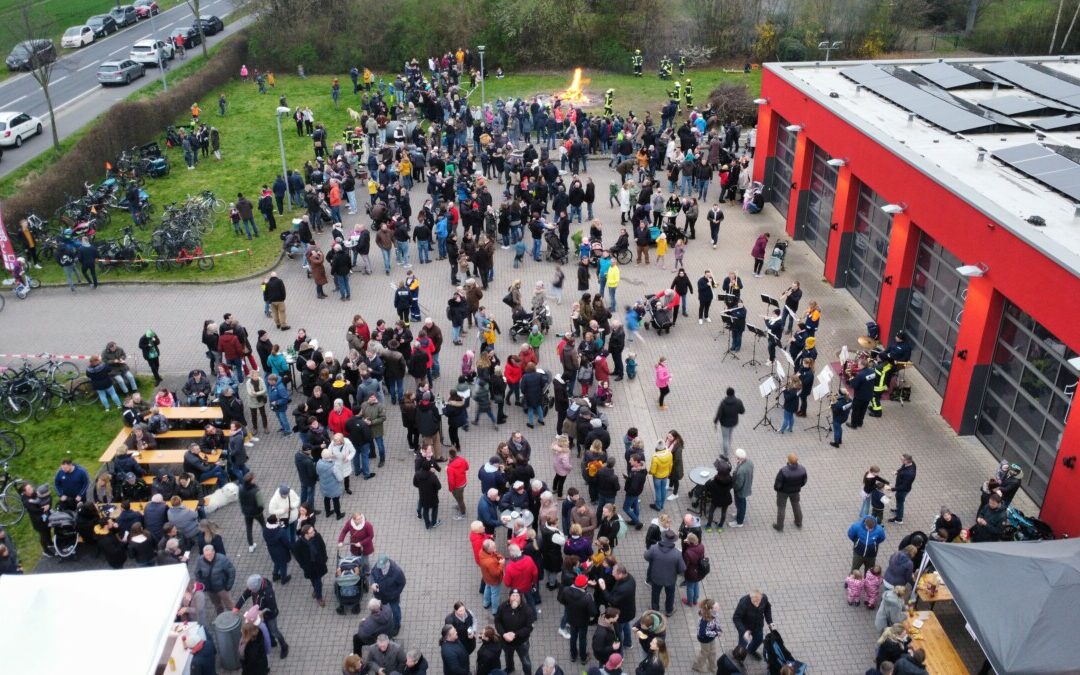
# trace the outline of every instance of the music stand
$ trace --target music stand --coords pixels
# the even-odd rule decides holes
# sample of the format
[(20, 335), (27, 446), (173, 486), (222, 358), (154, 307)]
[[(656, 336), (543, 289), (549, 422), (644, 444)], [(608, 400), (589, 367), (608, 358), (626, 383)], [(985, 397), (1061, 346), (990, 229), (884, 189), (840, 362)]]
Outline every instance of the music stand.
[(778, 300), (766, 294), (762, 293), (760, 296), (761, 301), (770, 307), (774, 307), (780, 310), (780, 304)]
[[(729, 356), (739, 361), (739, 355), (731, 350), (733, 334), (730, 332), (734, 320), (728, 314), (721, 314), (721, 320), (723, 325), (729, 332), (729, 346), (722, 358), (722, 362), (726, 360)], [(721, 329), (713, 340), (719, 340), (724, 332)]]
[(764, 426), (771, 429), (776, 430), (776, 428), (769, 417), (769, 397), (773, 392), (777, 390), (777, 383), (771, 378), (762, 382), (759, 386), (759, 392), (763, 401), (763, 416), (753, 428), (755, 430), (760, 426)]
[(754, 340), (752, 348), (752, 358), (742, 366), (756, 366), (761, 364), (756, 359), (756, 347), (761, 338), (767, 334), (763, 329), (750, 325), (745, 326), (749, 332), (754, 336)]
[(807, 427), (803, 430), (817, 430), (819, 441), (821, 441), (821, 431), (832, 432), (831, 419), (830, 417), (828, 426), (822, 425), (823, 405), (831, 390), (831, 371), (824, 371), (830, 373), (829, 377), (823, 379), (819, 376), (817, 383), (812, 387), (812, 394), (814, 398), (818, 403), (817, 419), (816, 424)]

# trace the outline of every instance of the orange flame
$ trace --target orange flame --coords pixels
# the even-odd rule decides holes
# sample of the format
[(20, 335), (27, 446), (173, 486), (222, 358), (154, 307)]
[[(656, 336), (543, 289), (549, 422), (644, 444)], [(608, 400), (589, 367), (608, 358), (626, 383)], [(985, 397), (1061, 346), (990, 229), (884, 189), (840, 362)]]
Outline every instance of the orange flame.
[(587, 78), (582, 78), (582, 68), (575, 68), (573, 78), (569, 88), (554, 95), (562, 101), (575, 105), (588, 105), (590, 101), (589, 97), (584, 94), (583, 86), (589, 84), (591, 80)]

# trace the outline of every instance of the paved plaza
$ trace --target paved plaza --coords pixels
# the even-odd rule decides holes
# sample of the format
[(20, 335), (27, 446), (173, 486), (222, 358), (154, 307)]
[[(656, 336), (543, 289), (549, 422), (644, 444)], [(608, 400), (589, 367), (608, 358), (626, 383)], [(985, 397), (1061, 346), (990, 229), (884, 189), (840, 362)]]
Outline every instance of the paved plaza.
[[(701, 327), (696, 323), (696, 297), (690, 297), (690, 313), (667, 335), (627, 344), (639, 363), (638, 379), (613, 382), (615, 407), (608, 409), (614, 454), (621, 456), (620, 438), (628, 427), (637, 425), (648, 449), (671, 428), (685, 437), (684, 470), (712, 463), (721, 444), (711, 422), (725, 387), (733, 386), (748, 408), (733, 437), (755, 463), (756, 473), (746, 527), (703, 537), (713, 572), (703, 581), (702, 595), (719, 601), (726, 619), (721, 645), (729, 651), (737, 638), (729, 617), (740, 597), (756, 586), (770, 597), (777, 626), (791, 651), (816, 673), (858, 674), (872, 665), (877, 635), (872, 612), (846, 604), (843, 587), (851, 555), (845, 532), (858, 515), (861, 477), (868, 465), (879, 464), (889, 479), (904, 452), (912, 453), (919, 469), (903, 525), (887, 525), (888, 538), (878, 559), (883, 562), (904, 535), (916, 529), (928, 531), (941, 505), (949, 505), (969, 526), (979, 503), (979, 486), (995, 467), (994, 459), (974, 437), (958, 438), (937, 413), (941, 398), (913, 372), (911, 403), (885, 402), (885, 414), (855, 432), (847, 428), (841, 449), (827, 446), (828, 437), (806, 429), (814, 424), (818, 405), (811, 400), (808, 417), (797, 419), (796, 433), (784, 437), (771, 430), (753, 428), (765, 408), (756, 391), (766, 366), (746, 367), (754, 341), (746, 334), (741, 360), (721, 360), (726, 344), (718, 319)], [(442, 528), (427, 533), (415, 516), (412, 459), (397, 412), (391, 409), (386, 426), (388, 461), (372, 481), (354, 481), (354, 495), (343, 497), (343, 510), (365, 512), (376, 530), (375, 552), (388, 554), (402, 566), (409, 580), (402, 599), (403, 625), (399, 643), (424, 650), (434, 674), (442, 671), (437, 642), (443, 620), (458, 599), (466, 601), (481, 627), (490, 621), (477, 593), (479, 573), (468, 548), (468, 528), (480, 495), (475, 473), (499, 443), (519, 428), (531, 443), (537, 476), (549, 483), (553, 474), (548, 451), (555, 425), (526, 429), (523, 411), (508, 407), (509, 421), (496, 429), (486, 418), (461, 437), (470, 468), (466, 498), (471, 518), (453, 522), (449, 492), (441, 497)], [(161, 337), (161, 362), (169, 386), (179, 390), (189, 369), (208, 366), (200, 339), (201, 322), (231, 311), (253, 336), (262, 327), (284, 346), (295, 334), (278, 332), (263, 311), (258, 279), (203, 285), (105, 285), (95, 291), (82, 287), (73, 295), (66, 287), (36, 291), (25, 301), (10, 300), (0, 320), (0, 352), (96, 353), (114, 339), (133, 357), (138, 337), (151, 326)], [(784, 275), (757, 279), (751, 273), (751, 246), (760, 232), (783, 235), (781, 218), (771, 207), (755, 217), (727, 205), (718, 250), (710, 248), (704, 214), (712, 202), (702, 203), (697, 240), (690, 242), (684, 263), (693, 282), (708, 268), (719, 279), (732, 269), (743, 277), (750, 324), (759, 325), (765, 310), (758, 293), (778, 295), (795, 279), (804, 286), (803, 306), (816, 299), (823, 308), (817, 348), (823, 360), (834, 361), (841, 345), (854, 349), (868, 316), (847, 291), (832, 288), (821, 280), (822, 263), (802, 242), (790, 246)], [(289, 322), (294, 329), (304, 328), (339, 359), (346, 353), (345, 332), (355, 312), (369, 321), (394, 318), (391, 284), (405, 275), (399, 267), (385, 277), (373, 244), (375, 276), (352, 275), (353, 301), (317, 300), (299, 262), (285, 260), (276, 269), (287, 285)], [(337, 673), (360, 617), (338, 615), (311, 600), (310, 586), (293, 563), (294, 582), (278, 589), (280, 625), (292, 648), (287, 661), (270, 655), (274, 673)], [(476, 344), (472, 334), (464, 347), (451, 345), (445, 307), (451, 289), (446, 261), (416, 266), (424, 315), (433, 317), (446, 334), (437, 391), (445, 396), (456, 379), (463, 350)], [(509, 309), (499, 301), (512, 280), (520, 277), (527, 298), (535, 281), (551, 282), (554, 264), (527, 259), (522, 269), (511, 269), (512, 251), (497, 251), (495, 281), (483, 301), (504, 328), (495, 349), (503, 360), (511, 351)], [(790, 451), (798, 453), (810, 476), (802, 495), (805, 527), (776, 532), (773, 478)], [(272, 433), (262, 435), (249, 461), (266, 496), (283, 481), (298, 489), (293, 460), (297, 440)], [(211, 517), (224, 528), (226, 547), (238, 570), (237, 595), (247, 574), (272, 571), (264, 545), (248, 554), (238, 505), (231, 505)], [(543, 603), (530, 648), (534, 669), (553, 654), (569, 675), (568, 643), (555, 632), (561, 611), (553, 592), (542, 591)], [(697, 612), (678, 603), (667, 634), (673, 673), (688, 673), (696, 650)], [(625, 265), (618, 293), (620, 306), (669, 286), (674, 276), (670, 251), (666, 268)], [(589, 162), (597, 194), (596, 210), (609, 244), (618, 236), (618, 212), (608, 207), (607, 186), (616, 175), (602, 162)], [(631, 531), (615, 553), (638, 580), (638, 610), (648, 607), (642, 532)], [(971, 669), (983, 662), (955, 606), (938, 603), (937, 612)], [(540, 349), (542, 368), (556, 362), (554, 333), (569, 329), (570, 298), (575, 297), (575, 266), (570, 263), (562, 307), (553, 306), (555, 329)], [(664, 354), (673, 375), (667, 411), (658, 411), (652, 365)], [(685, 478), (678, 497), (666, 510), (677, 520), (689, 505), (690, 481)], [(341, 522), (319, 519), (318, 527), (331, 551)], [(419, 186), (411, 193), (415, 210), (426, 197)], [(579, 471), (566, 484), (585, 490)], [(631, 672), (639, 657), (634, 646), (626, 665)], [(70, 570), (45, 561), (39, 571)], [(764, 673), (763, 665), (749, 661), (750, 673)], [(1033, 510), (1022, 494), (1018, 506)], [(769, 413), (778, 428), (780, 410)], [(765, 362), (764, 341), (756, 353)]]

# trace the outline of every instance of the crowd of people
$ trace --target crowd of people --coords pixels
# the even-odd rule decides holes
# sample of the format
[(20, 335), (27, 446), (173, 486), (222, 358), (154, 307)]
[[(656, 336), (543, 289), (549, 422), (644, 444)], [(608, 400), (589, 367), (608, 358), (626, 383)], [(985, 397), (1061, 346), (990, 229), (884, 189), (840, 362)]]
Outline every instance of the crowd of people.
[[(696, 293), (698, 325), (711, 324), (713, 299), (722, 302), (729, 352), (737, 357), (747, 325), (744, 282), (736, 269), (717, 281), (709, 269), (691, 277), (682, 261), (715, 176), (721, 193), (707, 213), (712, 248), (718, 247), (725, 206), (748, 206), (754, 141), (739, 154), (740, 134), (708, 108), (691, 108), (678, 126), (674, 116), (596, 115), (552, 101), (498, 101), (479, 110), (468, 107), (461, 79), (471, 69), (462, 52), (430, 60), (427, 74), (414, 60), (389, 84), (353, 69), (354, 94), (364, 93), (356, 126), (334, 141), (305, 106), (296, 110), (297, 134), (312, 136), (314, 159), (263, 189), (270, 216), (289, 198), (306, 210), (298, 225), (282, 233), (284, 252), (299, 259), (314, 288), (303, 295), (323, 299), (331, 282), (342, 303), (352, 300), (351, 275), (372, 275), (371, 242), (379, 249), (385, 275), (402, 274), (387, 298), (387, 318), (370, 322), (357, 313), (337, 339), (290, 330), (286, 305), (299, 295), (274, 272), (262, 282), (262, 310), (279, 331), (249, 330), (232, 314), (202, 323), (207, 368), (192, 367), (178, 391), (160, 385), (152, 402), (143, 402), (115, 342), (87, 370), (104, 407), (121, 406), (136, 449), (153, 447), (161, 407), (219, 405), (224, 418), (186, 451), (181, 475), (159, 474), (147, 483), (136, 458), (121, 452), (103, 479), (68, 461), (49, 485), (23, 495), (47, 552), (49, 509), (86, 506), (82, 530), (112, 565), (193, 564), (193, 581), (180, 614), (205, 629), (188, 641), (200, 672), (214, 672), (209, 603), (218, 611), (245, 611), (240, 646), (245, 673), (267, 672), (270, 649), (288, 656), (274, 588), (292, 581), (291, 564), (312, 584), (312, 601), (325, 608), (329, 581), (338, 614), (364, 612), (341, 670), (346, 673), (426, 673), (437, 659), (449, 675), (534, 672), (530, 638), (544, 599), (560, 604), (559, 634), (569, 641), (568, 660), (597, 675), (668, 672), (668, 622), (679, 600), (699, 615), (694, 672), (742, 673), (746, 659), (763, 659), (762, 643), (775, 624), (768, 596), (754, 588), (729, 609), (702, 593), (701, 582), (710, 572), (708, 534), (745, 526), (755, 464), (733, 437), (746, 408), (729, 386), (713, 418), (723, 442), (706, 484), (683, 489), (685, 440), (675, 428), (654, 441), (637, 429), (611, 430), (607, 410), (622, 403), (617, 382), (637, 377), (638, 363), (629, 345), (674, 328)], [(399, 645), (407, 566), (376, 552), (376, 523), (349, 507), (349, 497), (393, 455), (406, 451), (386, 444), (387, 424), (401, 424), (414, 459), (415, 512), (426, 530), (438, 529), (443, 490), (452, 497), (453, 520), (470, 520), (468, 539), (478, 572), (481, 609), (457, 601), (426, 650)], [(927, 539), (960, 537), (960, 519), (943, 509), (936, 533), (908, 535), (883, 571), (875, 559), (884, 534), (885, 482), (875, 466), (864, 479), (861, 517), (847, 533), (855, 549), (846, 588), (849, 603), (873, 608), (883, 636), (874, 672), (918, 673), (926, 655), (907, 642), (900, 615)], [(801, 308), (802, 290), (795, 281), (761, 322), (784, 416), (781, 434), (803, 415), (814, 380), (821, 309), (815, 301)], [(235, 482), (249, 553), (265, 545), (272, 574), (249, 576), (241, 589), (200, 484)], [(499, 345), (504, 329), (484, 300), (498, 265), (520, 264), (526, 252), (539, 262), (546, 247), (553, 279), (528, 291), (515, 279), (502, 297), (521, 345)], [(260, 436), (276, 433), (296, 440), (295, 479), (263, 492), (248, 459)], [(620, 257), (633, 239), (639, 264), (664, 268), (670, 245), (675, 271), (670, 285), (619, 306)], [(783, 531), (788, 503), (797, 529), (804, 525), (799, 496), (809, 477), (793, 453), (775, 475), (776, 530)], [(590, 157), (617, 169), (608, 196), (624, 215), (617, 234), (592, 216), (597, 189), (587, 173)], [(441, 261), (450, 267), (446, 322), (433, 318), (414, 267)], [(474, 472), (463, 434), (484, 417), (507, 437)], [(973, 539), (1000, 523), (1002, 491), (1015, 493), (1016, 474), (1008, 469), (987, 491)], [(906, 454), (891, 486), (897, 524), (914, 481), (915, 462)], [(565, 277), (560, 251), (577, 259), (577, 297), (558, 318), (548, 303), (562, 304)], [(676, 381), (666, 356), (652, 366), (659, 416)], [(639, 607), (637, 581), (621, 560), (647, 561), (648, 608)], [(831, 404), (834, 428), (862, 403), (858, 387), (854, 404), (842, 396)], [(571, 327), (554, 335), (556, 362), (540, 364), (540, 349), (555, 324)], [(139, 345), (157, 375), (160, 339), (151, 331)], [(755, 279), (770, 253), (768, 233), (751, 250)], [(459, 364), (440, 363), (448, 327), (451, 344), (467, 347)], [(559, 657), (545, 654), (535, 673), (560, 674)], [(655, 518), (642, 518), (641, 502), (651, 481)], [(369, 221), (347, 230), (341, 220), (364, 207)], [(464, 497), (473, 475), (480, 490), (474, 513)], [(732, 649), (717, 649), (728, 626), (735, 629)], [(412, 208), (413, 188), (427, 185), (421, 207)], [(584, 224), (580, 238), (569, 236), (573, 222)], [(107, 516), (95, 505), (119, 503)], [(253, 216), (245, 199), (244, 226)]]

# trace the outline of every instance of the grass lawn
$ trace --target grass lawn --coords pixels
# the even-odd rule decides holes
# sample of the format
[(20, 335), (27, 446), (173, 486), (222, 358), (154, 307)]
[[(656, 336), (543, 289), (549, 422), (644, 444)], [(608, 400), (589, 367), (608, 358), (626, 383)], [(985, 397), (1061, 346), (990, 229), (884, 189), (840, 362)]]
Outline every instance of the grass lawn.
[[(107, 13), (116, 6), (116, 2), (109, 0), (39, 0), (32, 2), (31, 19), (33, 26), (42, 26), (49, 37), (53, 39), (59, 55), (76, 51), (62, 49), (59, 42), (65, 30), (73, 26), (82, 25), (89, 17)], [(6, 58), (15, 44), (27, 38), (22, 22), (21, 7), (26, 4), (26, 0), (0, 0), (0, 22), (6, 27), (0, 31), (0, 56)], [(161, 12), (183, 2), (182, 0), (157, 0)], [(5, 68), (0, 73), (1, 80), (14, 74)], [(122, 29), (115, 34), (122, 41), (127, 38), (121, 37), (125, 31), (136, 27), (130, 26), (126, 29)], [(144, 20), (138, 22), (137, 26), (143, 26)], [(130, 0), (125, 0), (124, 4), (130, 4)]]
[[(97, 460), (122, 427), (121, 415), (115, 407), (107, 414), (96, 399), (93, 404), (74, 408), (64, 405), (39, 422), (32, 419), (15, 428), (26, 440), (26, 450), (9, 462), (10, 475), (38, 484), (52, 482), (61, 460), (70, 453), (74, 461), (85, 468), (93, 481), (101, 466)], [(40, 558), (40, 548), (37, 536), (26, 517), (10, 531), (18, 547), (21, 562), (27, 572), (31, 571)], [(149, 377), (138, 377), (140, 389), (145, 399), (153, 395), (153, 380)]]
[[(208, 188), (226, 202), (234, 201), (240, 191), (254, 202), (262, 185), (271, 183), (282, 168), (274, 113), (280, 95), (286, 95), (289, 106), (310, 105), (318, 122), (325, 124), (333, 141), (349, 123), (347, 107), (359, 108), (360, 99), (349, 94), (350, 84), (346, 75), (340, 105), (336, 110), (330, 100), (331, 76), (313, 76), (303, 80), (288, 74), (277, 78), (277, 87), (260, 96), (254, 84), (236, 81), (202, 99), (203, 119), (220, 130), (223, 158), (219, 163), (212, 156), (199, 162), (195, 170), (186, 170), (180, 149), (168, 150), (172, 173), (161, 179), (149, 179), (145, 187), (160, 214), (163, 206)], [(250, 248), (252, 253), (217, 258), (214, 269), (205, 273), (192, 266), (159, 274), (153, 267), (141, 272), (111, 271), (102, 278), (132, 280), (189, 280), (208, 281), (241, 277), (271, 266), (281, 251), (277, 233), (267, 233), (260, 215), (256, 214), (261, 236), (250, 242), (234, 234), (225, 214), (218, 216), (214, 231), (204, 238), (204, 248), (208, 253)], [(602, 110), (602, 91), (614, 86), (616, 111), (632, 109), (639, 114), (651, 109), (656, 115), (670, 84), (653, 77), (636, 77), (605, 73), (585, 73), (593, 79), (584, 89), (596, 96), (594, 105), (586, 106), (590, 110)], [(506, 96), (523, 97), (560, 90), (569, 84), (570, 72), (564, 73), (528, 73), (491, 81), (485, 85), (488, 100)], [(745, 81), (756, 96), (760, 88), (760, 74), (728, 74), (716, 69), (694, 71), (695, 101), (704, 101), (709, 91), (721, 81)], [(314, 156), (309, 137), (298, 137), (291, 118), (284, 119), (282, 129), (289, 168), (297, 169)], [(100, 231), (99, 237), (118, 237), (120, 227), (131, 223), (128, 214), (115, 211), (112, 224)], [(48, 265), (38, 274), (43, 282), (63, 283), (62, 271), (55, 265)], [(229, 104), (224, 118), (217, 113), (218, 94), (224, 94)], [(196, 63), (189, 63), (169, 74), (174, 79), (196, 67)], [(15, 185), (15, 177), (0, 183), (0, 196)], [(135, 96), (152, 96), (160, 85), (156, 83)], [(289, 226), (289, 211), (278, 219), (279, 226)], [(136, 232), (138, 239), (148, 240), (151, 229)], [(474, 91), (472, 99), (479, 103), (480, 91)], [(188, 116), (176, 122), (191, 122)]]

